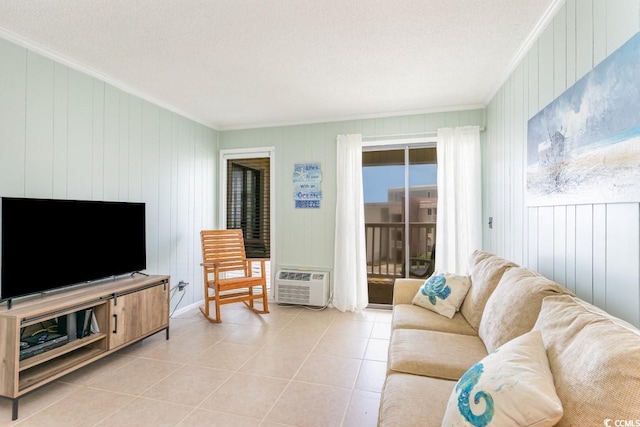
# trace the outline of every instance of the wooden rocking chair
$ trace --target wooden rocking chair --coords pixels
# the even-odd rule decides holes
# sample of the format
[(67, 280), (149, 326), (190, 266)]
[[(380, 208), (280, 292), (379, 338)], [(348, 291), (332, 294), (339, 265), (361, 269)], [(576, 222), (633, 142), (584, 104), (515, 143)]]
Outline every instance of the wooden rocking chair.
[[(204, 292), (205, 304), (199, 308), (210, 322), (221, 323), (220, 306), (224, 304), (242, 302), (257, 313), (264, 314), (269, 313), (267, 295), (265, 269), (265, 259), (246, 259), (242, 230), (238, 229), (231, 230), (201, 230), (201, 237), (203, 260), (202, 264), (204, 277)], [(253, 261), (261, 263), (261, 276), (253, 278), (251, 265)], [(263, 310), (255, 310), (254, 305), (254, 299), (263, 299)], [(215, 304), (215, 319), (210, 316), (209, 305), (212, 300)], [(262, 293), (254, 293), (254, 287), (261, 286)]]

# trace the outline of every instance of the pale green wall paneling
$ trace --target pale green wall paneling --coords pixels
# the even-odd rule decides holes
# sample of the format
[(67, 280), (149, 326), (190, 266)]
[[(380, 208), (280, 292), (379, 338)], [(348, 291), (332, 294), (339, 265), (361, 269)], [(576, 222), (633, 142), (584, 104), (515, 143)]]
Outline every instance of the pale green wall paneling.
[(118, 179), (118, 200), (124, 201), (128, 200), (129, 192), (129, 130), (130, 108), (130, 95), (120, 91), (119, 99), (120, 103), (119, 108), (119, 136), (118, 151), (119, 155), (118, 170), (119, 174)]
[(138, 98), (131, 95), (129, 105), (128, 154), (127, 152), (129, 170), (128, 175), (128, 183), (127, 200), (136, 201), (140, 200), (141, 196), (142, 168), (142, 101)]
[[(277, 127), (245, 130), (225, 131), (220, 134), (220, 149), (275, 147), (275, 222), (276, 266), (296, 266), (333, 270), (336, 190), (336, 135), (341, 134), (358, 133), (369, 136), (426, 132), (435, 132), (439, 127), (473, 125), (485, 126), (485, 110), (478, 110), (356, 120), (315, 124)], [(323, 196), (321, 209), (295, 209), (292, 195), (294, 188), (292, 178), (295, 162), (321, 162), (323, 177), (322, 186)]]
[(0, 196), (22, 196), (47, 198), (144, 201), (147, 207), (147, 271), (151, 273), (170, 274), (175, 285), (179, 279), (189, 282), (181, 307), (203, 300), (202, 276), (199, 264), (200, 253), (198, 236), (201, 226), (212, 228), (217, 220), (214, 208), (218, 147), (218, 132), (191, 121), (118, 89), (97, 79), (43, 57), (0, 38), (0, 185)]
[(566, 67), (568, 53), (567, 44), (567, 10), (566, 4), (557, 12), (553, 26), (553, 69), (554, 73), (553, 80), (553, 97), (555, 98), (564, 92), (567, 86), (567, 65)]
[(54, 117), (53, 140), (53, 189), (52, 198), (66, 198), (68, 191), (67, 181), (68, 173), (68, 135), (69, 75), (69, 71), (67, 67), (56, 63), (54, 73), (54, 100), (53, 113)]
[[(483, 219), (494, 216), (495, 229), (483, 231), (485, 249), (525, 265), (564, 285), (580, 297), (640, 326), (640, 207), (637, 203), (605, 205), (595, 204), (546, 207), (526, 207), (526, 128), (528, 120), (636, 33), (640, 27), (640, 1), (568, 0), (528, 53), (520, 65), (496, 95), (487, 108), (487, 134), (483, 142)], [(514, 185), (503, 185), (505, 175), (513, 181)], [(511, 153), (504, 164), (500, 152)], [(525, 236), (523, 242), (512, 236)]]
[(576, 264), (577, 260), (576, 233), (577, 229), (576, 222), (576, 205), (566, 206), (566, 241), (565, 239), (566, 262), (565, 271), (566, 277), (565, 286), (571, 291), (575, 293), (576, 291)]
[(105, 200), (119, 200), (119, 187), (120, 175), (119, 171), (120, 155), (120, 149), (119, 136), (120, 130), (119, 126), (120, 108), (120, 91), (109, 84), (105, 85), (104, 106), (104, 122), (103, 129), (104, 137), (103, 141), (104, 145), (103, 154), (103, 195)]
[(567, 264), (566, 260), (567, 256), (566, 250), (567, 240), (567, 206), (555, 206), (553, 209), (553, 252), (553, 273), (552, 277), (559, 283), (566, 284), (566, 272)]
[(71, 199), (92, 199), (92, 166), (93, 158), (92, 135), (93, 111), (93, 79), (87, 75), (74, 70), (69, 69), (69, 85), (68, 89), (69, 97), (68, 111), (67, 168), (67, 197)]
[(577, 50), (576, 41), (577, 37), (576, 24), (576, 2), (581, 0), (568, 0), (563, 8), (566, 13), (566, 78), (567, 88), (576, 82), (576, 65), (577, 63), (576, 58)]
[(51, 185), (53, 173), (53, 164), (51, 160), (53, 152), (53, 117), (54, 87), (53, 83), (54, 75), (54, 63), (50, 60), (29, 52), (27, 56), (26, 108), (25, 145), (25, 194), (30, 197), (45, 197), (51, 194)]
[(576, 81), (581, 78), (592, 69), (594, 65), (593, 56), (593, 5), (591, 0), (576, 0), (574, 4), (575, 5), (576, 27)]
[(105, 159), (104, 133), (105, 115), (105, 83), (99, 80), (93, 79), (93, 112), (92, 135), (93, 142), (92, 155), (92, 198), (95, 200), (104, 200), (104, 181), (105, 173), (104, 169)]
[(635, 324), (640, 324), (640, 311), (637, 306), (640, 302), (640, 288), (637, 281), (638, 269), (637, 263), (628, 262), (628, 253), (635, 254), (640, 253), (638, 236), (640, 236), (640, 205), (636, 203), (624, 203), (607, 205), (607, 214), (606, 243), (607, 253), (605, 270), (606, 278), (605, 299), (608, 309), (612, 314), (622, 317)]
[(26, 85), (26, 77), (27, 51), (0, 38), (0, 79), (3, 83), (0, 88), (0, 136), (3, 142), (0, 146), (0, 193), (9, 196), (16, 196), (24, 193), (25, 184), (24, 180), (25, 172), (25, 145), (26, 99), (25, 95)]
[(142, 172), (141, 183), (141, 194), (146, 204), (147, 213), (146, 218), (147, 247), (148, 263), (147, 268), (152, 271), (159, 271), (159, 219), (161, 207), (159, 202), (160, 182), (159, 142), (160, 138), (160, 108), (148, 102), (142, 101), (142, 159), (141, 168)]
[(593, 303), (593, 205), (578, 205), (576, 209), (576, 294), (587, 301)]

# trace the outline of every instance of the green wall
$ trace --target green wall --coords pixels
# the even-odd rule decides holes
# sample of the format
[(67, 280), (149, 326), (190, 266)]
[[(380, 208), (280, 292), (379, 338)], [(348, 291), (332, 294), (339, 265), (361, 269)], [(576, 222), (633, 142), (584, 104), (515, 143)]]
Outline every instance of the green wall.
[[(200, 253), (199, 230), (215, 224), (214, 203), (217, 191), (215, 184), (218, 132), (123, 91), (111, 85), (0, 38), (0, 196), (127, 201), (141, 201), (146, 203), (148, 273), (170, 274), (174, 285), (180, 280), (190, 282), (180, 306), (187, 306), (203, 299), (202, 276), (199, 265)], [(100, 239), (100, 224), (96, 224), (96, 245)], [(45, 272), (35, 280), (47, 280)]]
[(483, 148), (483, 213), (485, 225), (489, 216), (494, 216), (494, 229), (484, 228), (484, 245), (486, 249), (529, 267), (564, 285), (579, 296), (640, 327), (640, 207), (638, 203), (596, 204), (526, 207), (526, 122), (625, 42), (640, 29), (640, 0), (568, 0), (562, 7), (491, 102), (487, 108), (487, 128)]
[[(221, 150), (243, 148), (275, 147), (275, 231), (275, 270), (280, 266), (317, 268), (325, 270), (333, 270), (336, 190), (336, 135), (341, 134), (359, 133), (366, 137), (385, 135), (422, 133), (435, 133), (438, 128), (471, 125), (485, 126), (485, 109), (451, 112), (314, 124), (231, 131), (221, 132), (219, 146)], [(295, 163), (316, 162), (321, 163), (323, 178), (322, 186), (323, 196), (320, 209), (295, 209), (292, 197), (294, 189), (292, 179)]]

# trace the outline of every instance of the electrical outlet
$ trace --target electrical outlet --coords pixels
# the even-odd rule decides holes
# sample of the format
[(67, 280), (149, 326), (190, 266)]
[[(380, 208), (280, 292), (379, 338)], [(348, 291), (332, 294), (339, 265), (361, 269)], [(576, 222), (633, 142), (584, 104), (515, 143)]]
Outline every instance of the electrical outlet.
[(178, 291), (183, 291), (184, 289), (189, 283), (182, 280), (178, 282), (177, 288), (178, 286)]

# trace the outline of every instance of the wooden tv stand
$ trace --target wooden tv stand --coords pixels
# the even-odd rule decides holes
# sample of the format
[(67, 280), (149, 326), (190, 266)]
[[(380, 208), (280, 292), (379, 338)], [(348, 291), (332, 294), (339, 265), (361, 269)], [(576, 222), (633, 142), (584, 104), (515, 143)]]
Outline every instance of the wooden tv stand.
[[(169, 339), (169, 276), (136, 276), (104, 281), (85, 287), (77, 288), (41, 296), (30, 297), (14, 303), (10, 309), (5, 305), (0, 307), (0, 385), (0, 396), (12, 400), (12, 419), (17, 420), (19, 398), (65, 375), (162, 330), (166, 330), (166, 339)], [(31, 353), (21, 355), (21, 337), (38, 329), (39, 325), (46, 325), (87, 315), (89, 319), (92, 312), (95, 318), (94, 327), (90, 329), (90, 323), (84, 336), (62, 337), (54, 348), (31, 347)]]

